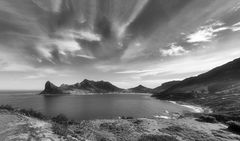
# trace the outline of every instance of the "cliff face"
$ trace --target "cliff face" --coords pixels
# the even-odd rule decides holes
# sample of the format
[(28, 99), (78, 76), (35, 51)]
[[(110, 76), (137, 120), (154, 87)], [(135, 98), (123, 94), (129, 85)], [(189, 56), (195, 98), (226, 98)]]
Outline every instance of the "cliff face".
[(224, 94), (228, 94), (240, 92), (240, 58), (239, 58), (221, 66), (215, 68), (207, 72), (197, 76), (188, 78), (182, 81), (160, 93), (156, 94), (156, 96), (168, 99), (185, 99), (201, 97), (204, 95), (217, 94), (219, 95)]
[(80, 83), (78, 83), (71, 85), (62, 84), (60, 87), (58, 87), (52, 83), (48, 81), (47, 81), (45, 85), (45, 89), (40, 93), (42, 94), (79, 94), (96, 93), (103, 93), (120, 92), (124, 90), (120, 88), (119, 88), (108, 82), (102, 81), (93, 81), (85, 79)]

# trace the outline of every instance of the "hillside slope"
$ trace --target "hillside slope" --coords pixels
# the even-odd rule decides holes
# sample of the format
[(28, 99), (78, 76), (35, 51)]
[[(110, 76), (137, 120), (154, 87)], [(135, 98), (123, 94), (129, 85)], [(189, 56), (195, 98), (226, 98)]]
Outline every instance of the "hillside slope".
[(153, 90), (154, 93), (160, 93), (166, 90), (175, 85), (179, 83), (181, 81), (171, 81), (169, 82), (163, 83), (162, 85), (155, 88)]
[(160, 93), (156, 94), (159, 97), (170, 99), (189, 99), (204, 96), (202, 95), (215, 94), (228, 94), (233, 93), (240, 92), (240, 58), (237, 59), (232, 61), (228, 63), (221, 66), (215, 68), (207, 72), (202, 74), (195, 77), (191, 77), (184, 80), (175, 85)]

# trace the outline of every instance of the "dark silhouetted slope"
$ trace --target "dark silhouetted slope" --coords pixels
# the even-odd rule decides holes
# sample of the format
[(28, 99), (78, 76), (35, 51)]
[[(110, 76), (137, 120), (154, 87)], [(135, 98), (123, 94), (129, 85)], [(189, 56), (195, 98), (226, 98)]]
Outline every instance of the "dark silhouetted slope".
[(193, 98), (202, 97), (203, 95), (216, 94), (226, 94), (240, 92), (240, 58), (235, 60), (221, 66), (215, 68), (207, 72), (202, 74), (195, 77), (188, 78), (169, 88), (161, 93), (157, 94), (156, 96), (168, 99), (189, 99)]
[(153, 89), (153, 92), (156, 93), (160, 93), (166, 90), (175, 85), (179, 83), (181, 81), (171, 81), (169, 82), (163, 83), (162, 85)]

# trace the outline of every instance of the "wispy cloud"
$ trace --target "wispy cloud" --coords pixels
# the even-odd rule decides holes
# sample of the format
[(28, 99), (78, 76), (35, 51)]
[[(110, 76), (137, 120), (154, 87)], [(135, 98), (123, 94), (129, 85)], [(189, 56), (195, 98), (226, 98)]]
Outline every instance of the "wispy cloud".
[(234, 32), (240, 31), (240, 22), (234, 24), (229, 26), (225, 25), (225, 23), (218, 21), (214, 21), (213, 23), (202, 26), (195, 32), (186, 36), (186, 41), (190, 43), (207, 42), (211, 42), (214, 38), (218, 37), (219, 33), (219, 32), (223, 31), (230, 30)]
[(73, 37), (75, 39), (81, 39), (89, 41), (101, 41), (102, 38), (100, 34), (95, 33), (92, 31), (88, 29), (84, 29), (86, 30), (71, 30), (65, 31), (61, 34), (63, 34), (63, 37), (66, 33), (67, 31), (68, 36)]
[(115, 73), (124, 74), (131, 74), (144, 73), (152, 70), (126, 70), (124, 71), (117, 72)]
[(188, 53), (189, 53), (189, 51), (184, 49), (182, 46), (177, 46), (176, 43), (172, 43), (169, 45), (169, 49), (159, 49), (160, 52), (162, 56), (179, 56), (184, 55)]
[(240, 31), (240, 22), (236, 23), (232, 26), (231, 30), (232, 28), (232, 31), (237, 32), (235, 31)]
[(213, 38), (217, 37), (217, 33), (221, 31), (229, 29), (227, 28), (229, 27), (224, 27), (224, 23), (223, 23), (219, 21), (214, 21), (213, 24), (211, 20), (211, 23), (207, 25), (202, 26), (195, 32), (191, 34), (187, 35), (186, 40), (187, 38), (187, 42), (191, 43), (200, 42), (208, 42), (212, 41)]
[(80, 54), (76, 56), (88, 59), (97, 59), (93, 56), (87, 55), (81, 54), (83, 55)]

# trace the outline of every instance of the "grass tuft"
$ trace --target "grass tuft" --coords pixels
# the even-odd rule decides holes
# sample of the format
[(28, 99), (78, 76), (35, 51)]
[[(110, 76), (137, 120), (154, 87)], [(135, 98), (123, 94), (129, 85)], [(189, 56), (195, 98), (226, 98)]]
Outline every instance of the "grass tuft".
[(175, 137), (166, 135), (142, 135), (138, 141), (178, 141)]
[(228, 124), (228, 130), (232, 131), (236, 133), (240, 134), (240, 123), (235, 121), (230, 121), (226, 123)]
[(204, 115), (200, 116), (197, 120), (197, 121), (211, 123), (217, 123), (218, 122), (215, 117), (210, 116), (206, 115)]

